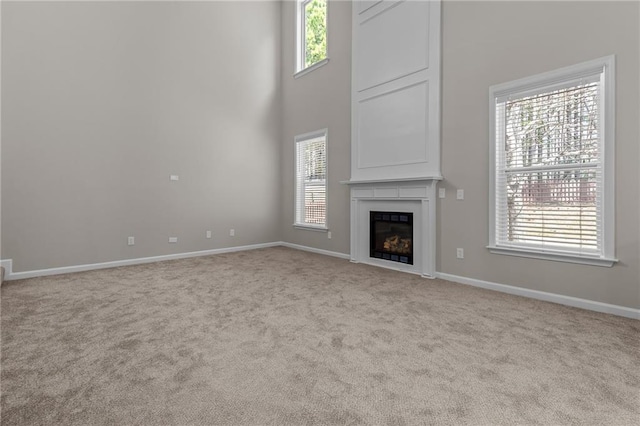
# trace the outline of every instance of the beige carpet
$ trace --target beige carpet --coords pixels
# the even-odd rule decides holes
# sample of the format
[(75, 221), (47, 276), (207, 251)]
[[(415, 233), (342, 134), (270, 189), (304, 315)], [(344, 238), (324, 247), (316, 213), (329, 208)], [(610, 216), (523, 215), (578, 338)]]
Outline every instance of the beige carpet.
[(391, 271), (284, 248), (259, 250), (4, 283), (1, 303), (2, 425), (271, 425), (554, 424), (626, 425), (640, 419), (640, 322)]

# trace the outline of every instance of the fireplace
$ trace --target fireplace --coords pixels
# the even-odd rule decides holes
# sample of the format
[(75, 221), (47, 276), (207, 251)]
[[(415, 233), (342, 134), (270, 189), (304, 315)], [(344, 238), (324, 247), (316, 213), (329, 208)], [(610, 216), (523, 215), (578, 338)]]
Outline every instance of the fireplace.
[[(435, 278), (435, 224), (436, 214), (435, 206), (437, 178), (407, 180), (361, 181), (349, 181), (351, 197), (351, 261), (355, 263), (364, 263), (381, 267), (417, 274), (427, 278)], [(410, 254), (388, 252), (384, 247), (384, 241), (394, 235), (388, 235), (383, 238), (377, 238), (392, 229), (398, 234), (398, 240), (410, 238), (412, 244), (403, 246), (412, 248)], [(396, 240), (389, 241), (388, 247), (395, 247)], [(383, 223), (372, 227), (372, 219)], [(371, 242), (381, 240), (377, 245)], [(387, 221), (383, 215), (389, 215)], [(377, 214), (381, 216), (376, 220)]]
[(414, 245), (413, 226), (413, 213), (406, 212), (370, 211), (370, 257), (395, 262), (413, 265), (413, 249)]

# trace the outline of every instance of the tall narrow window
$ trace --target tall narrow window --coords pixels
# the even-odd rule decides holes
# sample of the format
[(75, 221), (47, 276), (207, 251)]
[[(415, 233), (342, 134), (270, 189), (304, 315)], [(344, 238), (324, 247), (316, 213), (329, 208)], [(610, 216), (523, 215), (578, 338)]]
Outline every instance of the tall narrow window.
[(298, 0), (297, 23), (297, 61), (296, 72), (302, 71), (326, 62), (327, 56), (327, 0)]
[(492, 87), (490, 91), (492, 122), (492, 186), (491, 239), (489, 247), (493, 252), (609, 266), (614, 263), (613, 188), (613, 95), (613, 56), (544, 74)]
[(296, 151), (296, 189), (295, 212), (295, 225), (314, 228), (326, 229), (327, 186), (326, 182), (327, 166), (326, 156), (327, 134), (327, 129), (295, 137)]

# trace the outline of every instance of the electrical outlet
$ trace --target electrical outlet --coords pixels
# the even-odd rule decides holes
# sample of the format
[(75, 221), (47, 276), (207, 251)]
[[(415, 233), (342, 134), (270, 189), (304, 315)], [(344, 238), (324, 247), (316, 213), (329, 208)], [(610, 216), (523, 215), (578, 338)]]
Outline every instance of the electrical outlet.
[(229, 235), (233, 237), (234, 235), (235, 237), (235, 229), (230, 229), (229, 234)]
[(332, 238), (332, 234), (331, 231), (328, 231), (327, 234), (327, 238), (330, 239)]
[(446, 189), (444, 188), (439, 188), (439, 198), (445, 198), (446, 196)]
[(464, 249), (462, 248), (457, 248), (456, 250), (456, 254), (458, 259), (464, 259)]
[(178, 241), (178, 237), (169, 237), (169, 243), (177, 243)]
[(135, 238), (133, 236), (129, 236), (128, 239), (128, 244), (129, 246), (133, 246), (135, 243)]
[(177, 175), (170, 175), (170, 180), (173, 181), (179, 181), (179, 176)]
[(462, 189), (458, 189), (456, 195), (456, 199), (459, 200), (463, 200), (464, 198), (464, 190)]
[(209, 230), (207, 230), (206, 233), (206, 237), (207, 239), (211, 239), (212, 237), (212, 232)]

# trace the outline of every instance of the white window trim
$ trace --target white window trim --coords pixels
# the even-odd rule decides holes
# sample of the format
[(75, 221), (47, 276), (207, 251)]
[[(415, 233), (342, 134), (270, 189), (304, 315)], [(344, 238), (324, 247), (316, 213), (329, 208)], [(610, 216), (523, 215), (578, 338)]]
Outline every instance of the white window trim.
[(296, 21), (295, 23), (296, 27), (295, 60), (295, 67), (294, 78), (296, 79), (326, 65), (329, 61), (329, 47), (330, 42), (328, 34), (329, 32), (329, 17), (330, 1), (327, 0), (326, 13), (327, 45), (326, 49), (327, 49), (325, 58), (307, 67), (304, 67), (304, 58), (305, 56), (303, 38), (304, 26), (302, 10), (303, 5), (313, 0), (296, 0)]
[(329, 62), (329, 58), (327, 56), (326, 58), (314, 64), (295, 73), (294, 76), (295, 79), (299, 78), (325, 65)]
[(316, 226), (308, 224), (302, 224), (294, 223), (293, 226), (294, 228), (302, 230), (311, 231), (321, 232), (325, 232), (325, 233), (329, 231), (329, 229), (326, 225), (324, 226)]
[[(487, 247), (491, 253), (548, 260), (610, 267), (618, 261), (615, 257), (615, 80), (615, 56), (611, 55), (571, 66), (502, 84), (491, 86), (489, 91), (490, 133), (490, 197), (489, 204), (490, 210), (489, 243)], [(602, 163), (604, 168), (602, 191), (602, 222), (603, 238), (601, 252), (596, 255), (592, 255), (552, 249), (528, 248), (523, 245), (518, 247), (501, 245), (496, 240), (496, 102), (515, 93), (519, 98), (544, 87), (550, 91), (574, 84), (584, 78), (588, 78), (601, 73), (603, 81), (601, 88), (602, 103), (601, 120), (602, 137), (601, 142)]]
[[(294, 222), (292, 226), (297, 229), (306, 230), (325, 232), (329, 231), (328, 209), (329, 205), (328, 194), (328, 173), (329, 169), (328, 164), (328, 128), (318, 130), (295, 136), (294, 141), (294, 163), (295, 167), (294, 172)], [(321, 225), (317, 225), (302, 223), (298, 223), (296, 214), (298, 201), (297, 187), (298, 182), (297, 167), (298, 158), (297, 151), (297, 143), (312, 139), (319, 138), (324, 136), (325, 142), (325, 165), (326, 169), (325, 174), (325, 223)]]

